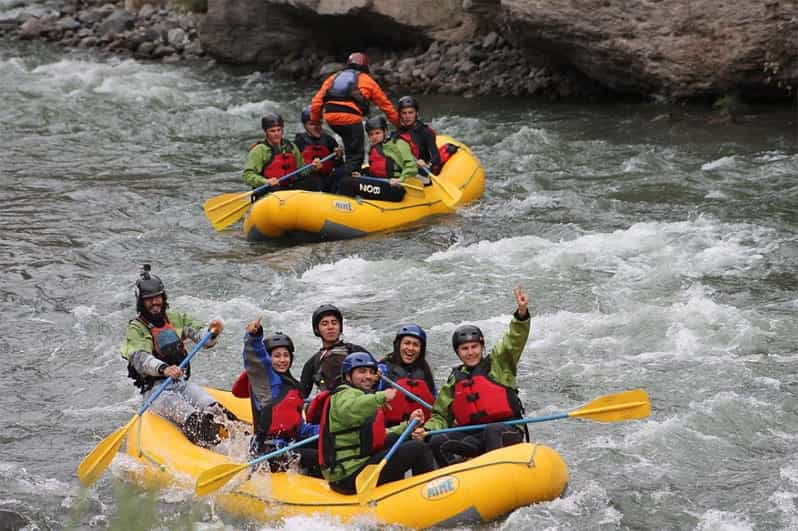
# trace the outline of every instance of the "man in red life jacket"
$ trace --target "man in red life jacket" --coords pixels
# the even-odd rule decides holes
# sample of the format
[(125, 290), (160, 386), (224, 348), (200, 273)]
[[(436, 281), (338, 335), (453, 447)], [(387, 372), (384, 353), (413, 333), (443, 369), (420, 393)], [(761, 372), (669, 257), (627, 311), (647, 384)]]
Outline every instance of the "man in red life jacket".
[[(311, 169), (306, 170), (299, 175), (295, 175), (290, 181), (280, 183), (279, 179), (299, 168), (305, 164), (299, 149), (295, 144), (283, 137), (284, 125), (283, 119), (279, 114), (270, 113), (262, 116), (261, 125), (266, 139), (251, 146), (243, 173), (243, 181), (254, 189), (269, 183), (271, 188), (260, 191), (252, 197), (254, 201), (267, 194), (275, 187), (291, 188), (291, 184), (301, 176), (310, 175)], [(320, 169), (322, 165), (319, 159), (313, 159), (313, 169)]]
[[(376, 360), (367, 352), (355, 352), (346, 357), (341, 366), (343, 383), (332, 392), (321, 393), (316, 401), (308, 410), (309, 420), (321, 410), (320, 416), (319, 461), (324, 476), (334, 491), (344, 494), (355, 494), (356, 477), (366, 465), (379, 463), (407, 425), (407, 421), (386, 430), (382, 406), (396, 397), (396, 389), (374, 392), (378, 378)], [(435, 468), (433, 455), (428, 446), (420, 441), (409, 440), (402, 443), (380, 473), (377, 485), (402, 479), (407, 471), (412, 470), (413, 475), (423, 474)], [(423, 416), (419, 409), (410, 414), (411, 419), (421, 420)]]
[(294, 142), (300, 151), (305, 164), (310, 163), (316, 159), (322, 159), (331, 153), (336, 153), (338, 157), (325, 161), (318, 170), (314, 169), (308, 176), (301, 179), (295, 183), (294, 188), (316, 191), (332, 192), (334, 183), (338, 181), (343, 170), (342, 156), (343, 152), (333, 136), (322, 129), (321, 123), (310, 119), (310, 106), (303, 108), (301, 115), (301, 122), (305, 132), (296, 133)]
[[(129, 322), (125, 341), (120, 349), (123, 357), (128, 362), (128, 375), (140, 390), (144, 400), (167, 378), (172, 378), (172, 384), (164, 390), (152, 404), (150, 410), (176, 424), (192, 442), (201, 446), (209, 447), (217, 444), (227, 436), (226, 421), (236, 419), (198, 385), (188, 381), (191, 373), (190, 363), (183, 370), (179, 366), (187, 354), (184, 341), (188, 339), (197, 343), (205, 332), (206, 326), (186, 314), (169, 310), (165, 288), (160, 278), (151, 274), (149, 264), (144, 264), (140, 279), (136, 282), (136, 304), (138, 316)], [(211, 339), (205, 343), (205, 349), (215, 345), (217, 337), (224, 328), (221, 319), (212, 319), (206, 328), (213, 334)]]
[(365, 156), (363, 120), (369, 113), (369, 102), (376, 104), (394, 125), (398, 125), (399, 118), (396, 110), (376, 81), (370, 76), (367, 55), (361, 52), (354, 52), (347, 58), (346, 68), (329, 76), (313, 98), (310, 107), (310, 117), (312, 121), (319, 121), (323, 118), (343, 140), (345, 155), (345, 164), (343, 175), (349, 175), (360, 170)]
[(440, 154), (436, 142), (436, 134), (434, 130), (418, 118), (419, 105), (416, 99), (411, 96), (403, 96), (398, 101), (399, 125), (394, 135), (406, 141), (410, 146), (419, 167), (427, 169), (436, 175), (441, 171), (442, 165)]
[[(432, 417), (412, 435), (417, 439), (424, 439), (427, 431), (457, 426), (491, 423), (523, 417), (523, 408), (518, 395), (516, 376), (518, 364), (530, 331), (530, 317), (528, 309), (528, 297), (519, 285), (514, 291), (517, 308), (511, 320), (509, 331), (493, 349), (489, 356), (485, 356), (484, 337), (480, 329), (472, 325), (462, 325), (455, 330), (452, 337), (452, 345), (462, 365), (454, 369), (446, 384), (442, 387), (433, 406)], [(522, 442), (525, 432), (517, 427), (498, 423), (480, 430), (457, 432), (436, 435), (431, 438), (430, 445), (440, 466), (451, 463), (457, 457), (470, 458), (495, 449)]]

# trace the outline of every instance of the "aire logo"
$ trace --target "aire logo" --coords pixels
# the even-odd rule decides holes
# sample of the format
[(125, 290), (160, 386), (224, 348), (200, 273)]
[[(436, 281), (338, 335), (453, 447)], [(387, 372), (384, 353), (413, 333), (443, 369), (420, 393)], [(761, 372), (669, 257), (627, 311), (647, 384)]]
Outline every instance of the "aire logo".
[(343, 211), (352, 212), (352, 207), (351, 203), (344, 201), (334, 201), (334, 208), (338, 209)]
[(378, 195), (380, 194), (380, 186), (371, 184), (360, 183), (359, 186), (359, 190), (361, 191)]
[(427, 483), (422, 486), (422, 495), (425, 499), (432, 500), (438, 500), (443, 499), (453, 494), (458, 489), (459, 481), (455, 476), (447, 476)]

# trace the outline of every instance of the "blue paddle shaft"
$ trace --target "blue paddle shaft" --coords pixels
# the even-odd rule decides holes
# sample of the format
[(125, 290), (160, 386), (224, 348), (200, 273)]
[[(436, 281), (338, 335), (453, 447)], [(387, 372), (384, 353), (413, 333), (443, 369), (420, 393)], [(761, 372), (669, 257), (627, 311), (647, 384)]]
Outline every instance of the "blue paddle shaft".
[(389, 384), (394, 388), (402, 393), (419, 404), (430, 410), (432, 409), (432, 405), (431, 405), (416, 395), (406, 389), (400, 385), (398, 383), (383, 375), (380, 375), (382, 379)]
[[(182, 370), (199, 351), (206, 342), (212, 337), (212, 333), (208, 330), (188, 355), (183, 360), (178, 367)], [(167, 377), (164, 381), (142, 406), (138, 413), (139, 416), (144, 413), (172, 381), (172, 379)]]
[[(278, 183), (282, 183), (289, 178), (313, 166), (313, 163), (311, 162), (279, 178)], [(253, 193), (271, 188), (270, 184), (267, 183), (252, 190), (251, 193)], [(330, 153), (319, 161), (324, 162), (336, 156), (336, 153)]]
[(494, 423), (459, 426), (448, 428), (433, 430), (427, 432), (428, 435), (432, 435), (455, 432), (476, 430), (483, 429), (490, 425), (496, 424), (515, 425), (535, 423), (562, 419), (570, 417), (568, 413), (560, 413), (551, 415), (538, 417), (530, 417)]
[(386, 455), (383, 460), (387, 462), (393, 455), (397, 450), (401, 444), (408, 435), (415, 427), (418, 423), (418, 419), (413, 419), (408, 425), (402, 433), (398, 440), (394, 444)]
[(252, 466), (269, 459), (277, 456), (298, 447), (314, 441), (318, 440), (319, 435), (315, 435), (308, 438), (293, 443), (285, 447), (271, 452), (257, 458), (249, 462), (248, 465)]

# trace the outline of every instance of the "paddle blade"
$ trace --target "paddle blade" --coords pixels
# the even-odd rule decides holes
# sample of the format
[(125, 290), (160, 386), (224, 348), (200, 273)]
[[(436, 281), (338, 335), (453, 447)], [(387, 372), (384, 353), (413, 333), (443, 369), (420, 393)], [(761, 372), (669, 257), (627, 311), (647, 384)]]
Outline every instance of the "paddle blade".
[(567, 413), (572, 417), (580, 417), (602, 422), (616, 422), (644, 418), (649, 416), (651, 410), (648, 394), (642, 389), (635, 389), (620, 393), (599, 397), (577, 410)]
[(377, 483), (380, 473), (387, 463), (387, 459), (382, 459), (378, 464), (366, 465), (356, 478), (356, 490), (359, 502), (364, 506), (369, 500), (369, 494), (371, 490)]
[(442, 198), (443, 201), (446, 206), (453, 209), (458, 205), (462, 197), (462, 192), (454, 186), (452, 186), (431, 173), (428, 173), (429, 177), (432, 179), (433, 183), (443, 191)]
[(248, 468), (250, 464), (242, 464), (228, 463), (215, 466), (206, 470), (200, 474), (195, 485), (195, 493), (199, 496), (204, 496), (214, 492), (221, 488), (240, 472)]
[(138, 413), (124, 426), (120, 428), (104, 439), (82, 460), (77, 469), (77, 474), (80, 481), (84, 486), (90, 486), (101, 477), (104, 471), (109, 465), (118, 451), (128, 431), (139, 417)]
[(211, 223), (215, 230), (220, 231), (240, 220), (251, 205), (251, 192), (246, 192), (238, 194), (223, 194), (207, 200), (204, 204), (204, 211), (207, 218)]

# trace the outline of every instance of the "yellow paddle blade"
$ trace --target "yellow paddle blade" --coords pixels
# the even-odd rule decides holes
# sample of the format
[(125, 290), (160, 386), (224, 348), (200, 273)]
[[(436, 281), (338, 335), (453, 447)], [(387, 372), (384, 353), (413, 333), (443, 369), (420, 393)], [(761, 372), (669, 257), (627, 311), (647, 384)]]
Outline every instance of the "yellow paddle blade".
[(581, 417), (602, 422), (617, 422), (648, 417), (651, 411), (649, 397), (644, 389), (635, 389), (615, 394), (602, 396), (594, 400), (577, 410), (567, 413), (572, 417)]
[(238, 221), (244, 214), (251, 205), (251, 192), (245, 192), (236, 194), (224, 194), (212, 198), (206, 201), (203, 206), (206, 217), (211, 223), (216, 231), (220, 231)]
[(378, 480), (380, 473), (387, 463), (387, 459), (382, 459), (379, 464), (366, 465), (356, 478), (356, 491), (358, 496), (358, 500), (361, 505), (366, 505), (369, 501), (369, 493), (376, 484)]
[(77, 474), (80, 481), (84, 486), (91, 486), (96, 480), (100, 478), (105, 470), (109, 465), (118, 451), (127, 433), (139, 417), (137, 413), (126, 425), (120, 428), (104, 439), (82, 460), (77, 469)]
[(450, 208), (454, 209), (460, 201), (462, 197), (462, 192), (458, 189), (443, 181), (431, 173), (428, 173), (429, 176), (435, 185), (439, 187), (444, 193), (442, 198), (445, 205)]
[(199, 496), (204, 496), (214, 492), (222, 487), (240, 472), (250, 467), (249, 464), (245, 464), (225, 463), (206, 470), (200, 474), (195, 485), (195, 493)]

